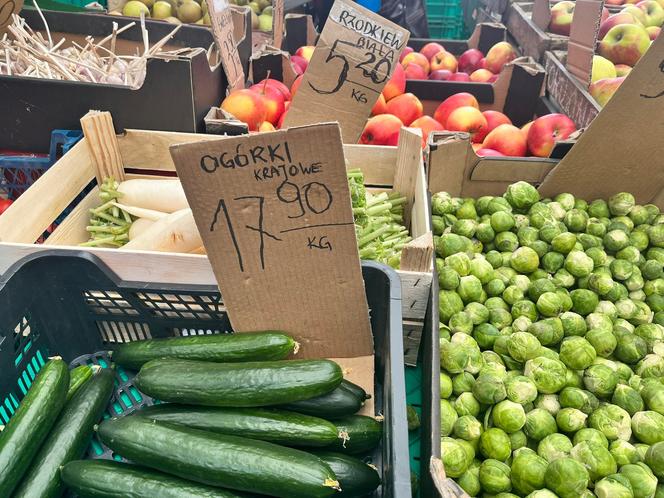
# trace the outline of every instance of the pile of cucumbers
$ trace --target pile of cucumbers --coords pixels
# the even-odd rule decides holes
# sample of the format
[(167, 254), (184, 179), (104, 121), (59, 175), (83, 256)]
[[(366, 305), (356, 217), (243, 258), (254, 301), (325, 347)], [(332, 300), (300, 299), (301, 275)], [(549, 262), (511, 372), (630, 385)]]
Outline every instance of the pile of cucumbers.
[[(121, 345), (110, 354), (114, 364), (137, 371), (133, 385), (159, 403), (116, 419), (108, 419), (96, 426), (111, 394), (113, 373), (105, 369), (80, 382), (79, 391), (66, 402), (69, 373), (61, 360), (52, 360), (43, 368), (14, 417), (0, 436), (0, 497), (18, 496), (36, 498), (61, 496), (67, 487), (81, 498), (171, 498), (243, 498), (265, 496), (288, 498), (361, 497), (372, 493), (380, 484), (379, 474), (365, 459), (382, 439), (382, 424), (374, 418), (356, 414), (369, 397), (362, 388), (344, 379), (340, 365), (328, 360), (285, 360), (299, 349), (291, 337), (278, 331), (145, 340)], [(95, 396), (102, 408), (81, 421), (76, 450), (64, 451), (62, 442), (74, 443), (57, 434), (65, 424), (72, 440), (75, 422), (68, 416), (68, 423), (60, 423), (71, 404), (89, 398), (90, 386), (111, 375), (109, 393)], [(102, 443), (131, 463), (103, 460), (80, 460), (94, 430)], [(4, 450), (15, 446), (21, 439), (26, 453), (20, 458), (8, 458)], [(62, 378), (58, 383), (45, 377), (56, 368)], [(14, 428), (18, 417), (30, 422), (18, 431)], [(41, 406), (39, 414), (27, 413), (26, 406)], [(37, 455), (37, 439), (45, 440)], [(44, 481), (43, 490), (31, 483)]]

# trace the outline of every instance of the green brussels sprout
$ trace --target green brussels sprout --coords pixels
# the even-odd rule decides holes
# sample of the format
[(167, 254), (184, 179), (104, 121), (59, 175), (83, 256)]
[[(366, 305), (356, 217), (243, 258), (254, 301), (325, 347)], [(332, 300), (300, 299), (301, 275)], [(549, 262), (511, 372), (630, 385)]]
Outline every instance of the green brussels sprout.
[(615, 372), (605, 365), (599, 364), (594, 364), (586, 369), (584, 373), (584, 384), (587, 390), (601, 398), (607, 398), (611, 396), (617, 384), (618, 378)]
[(481, 410), (481, 406), (470, 391), (466, 391), (459, 394), (457, 398), (453, 401), (453, 405), (457, 414), (461, 417), (468, 415), (478, 417)]
[(619, 338), (617, 344), (614, 354), (619, 360), (629, 364), (635, 364), (647, 354), (648, 348), (646, 341), (637, 335), (633, 334), (626, 334)]
[(611, 331), (613, 327), (613, 322), (610, 317), (602, 314), (598, 312), (593, 312), (586, 316), (586, 322), (588, 329), (601, 329)]
[(441, 437), (441, 458), (445, 469), (446, 475), (453, 478), (457, 478), (463, 475), (468, 468), (472, 460), (469, 456), (467, 450), (461, 443), (462, 440), (457, 440), (447, 437)]
[(497, 234), (511, 230), (515, 226), (515, 221), (514, 217), (511, 213), (504, 211), (499, 211), (491, 214), (490, 221), (491, 226), (495, 232)]
[(477, 378), (472, 391), (475, 398), (482, 404), (494, 404), (506, 398), (506, 392), (503, 380), (495, 376), (485, 375)]
[(582, 428), (574, 434), (573, 439), (573, 444), (576, 445), (580, 444), (581, 442), (588, 441), (608, 449), (609, 447), (609, 443), (606, 437), (603, 433), (596, 429), (592, 428)]
[(481, 463), (479, 474), (479, 479), (483, 490), (490, 493), (498, 493), (510, 491), (512, 487), (511, 480), (511, 471), (510, 467), (501, 461), (494, 459), (488, 459)]
[(537, 388), (533, 381), (527, 377), (519, 375), (505, 382), (507, 397), (510, 401), (524, 405), (533, 402), (536, 398), (538, 393)]
[(658, 382), (650, 382), (644, 385), (640, 393), (643, 400), (649, 409), (664, 415), (664, 385)]
[(461, 252), (448, 256), (444, 259), (445, 265), (455, 270), (459, 276), (467, 276), (470, 271), (470, 257), (465, 252)]
[(524, 362), (534, 358), (538, 355), (541, 345), (538, 339), (533, 335), (527, 332), (514, 332), (509, 338), (507, 342), (507, 349), (511, 357), (518, 362)]
[(594, 348), (598, 356), (605, 358), (611, 355), (614, 351), (617, 345), (617, 340), (611, 329), (599, 328), (595, 329), (591, 329), (586, 333), (585, 338)]
[(644, 293), (647, 296), (657, 295), (659, 296), (664, 295), (664, 278), (660, 277), (655, 279), (646, 281), (643, 288)]
[(560, 360), (554, 360), (542, 357), (538, 357), (527, 361), (524, 368), (524, 375), (532, 380), (535, 384), (539, 392), (545, 394), (551, 394), (556, 393), (562, 389), (565, 385), (566, 367)]
[(653, 280), (658, 279), (664, 277), (664, 264), (660, 261), (652, 259), (646, 261), (641, 269), (643, 277), (648, 280)]
[(521, 316), (524, 316), (528, 318), (532, 321), (536, 320), (538, 316), (536, 305), (531, 301), (525, 299), (515, 302), (512, 306), (512, 310), (511, 312), (514, 319), (515, 319)]
[(479, 446), (480, 453), (487, 458), (492, 458), (500, 461), (504, 461), (511, 455), (511, 444), (508, 435), (501, 429), (493, 427), (484, 431), (480, 437)]
[(441, 371), (440, 376), (440, 394), (441, 398), (446, 399), (450, 397), (452, 393), (452, 381), (450, 377)]
[(477, 219), (477, 212), (475, 208), (474, 200), (470, 199), (465, 199), (462, 203), (458, 208), (455, 214), (458, 218), (465, 219)]
[(511, 267), (518, 272), (525, 274), (527, 273), (531, 273), (537, 269), (539, 265), (539, 256), (535, 251), (529, 247), (520, 247), (513, 252), (510, 261)]
[(555, 284), (551, 280), (547, 278), (543, 278), (532, 281), (530, 286), (528, 290), (528, 296), (531, 301), (536, 302), (540, 296), (547, 292), (555, 292), (556, 288)]
[(597, 295), (592, 291), (585, 289), (575, 289), (570, 292), (570, 296), (572, 300), (573, 304), (572, 310), (580, 315), (585, 316), (593, 312), (596, 308), (599, 302)]
[(460, 333), (471, 334), (473, 330), (474, 325), (472, 320), (469, 314), (463, 311), (460, 311), (451, 316), (449, 320), (448, 325), (453, 334)]
[(608, 265), (608, 257), (606, 253), (602, 248), (598, 247), (591, 247), (586, 250), (586, 254), (593, 260), (595, 268), (599, 268)]
[(514, 332), (526, 332), (532, 323), (530, 319), (524, 316), (521, 316), (513, 320), (512, 324), (512, 328)]
[(482, 284), (478, 278), (472, 275), (468, 275), (460, 278), (460, 282), (457, 291), (464, 303), (474, 302), (479, 301), (483, 290)]
[(604, 235), (603, 240), (604, 247), (609, 251), (613, 253), (617, 252), (622, 249), (628, 246), (630, 242), (629, 236), (625, 231), (618, 229), (613, 230), (609, 231)]
[(488, 351), (483, 351), (482, 354), (483, 360), (485, 364), (495, 363), (504, 366), (504, 362), (500, 356), (500, 355), (490, 350), (486, 350)]
[(612, 290), (605, 296), (609, 301), (614, 302), (628, 297), (629, 292), (625, 286), (621, 283), (615, 282)]
[(651, 445), (664, 440), (664, 416), (654, 411), (641, 411), (634, 414), (632, 417), (631, 425), (633, 434), (640, 442)]
[(481, 485), (479, 479), (479, 465), (475, 468), (469, 468), (463, 475), (456, 480), (457, 484), (470, 496), (476, 496), (480, 494), (481, 490)]
[(540, 197), (536, 188), (524, 181), (520, 181), (508, 186), (504, 197), (513, 208), (519, 210), (526, 210), (539, 201)]
[(523, 428), (524, 433), (532, 440), (539, 441), (549, 435), (557, 432), (557, 427), (555, 419), (547, 410), (536, 408), (526, 414), (526, 422)]
[(478, 224), (475, 231), (475, 237), (481, 242), (485, 244), (493, 241), (495, 237), (495, 232), (491, 226), (490, 222), (484, 222)]
[(610, 451), (603, 446), (589, 441), (583, 441), (572, 448), (570, 452), (570, 456), (584, 465), (588, 472), (592, 481), (597, 480), (617, 472), (617, 465)]
[(561, 253), (557, 252), (548, 252), (543, 256), (542, 261), (542, 268), (546, 271), (550, 273), (555, 273), (563, 267), (565, 257)]
[(441, 398), (440, 403), (440, 428), (442, 436), (447, 436), (451, 434), (455, 423), (458, 417), (457, 412), (449, 401)]
[(439, 237), (436, 246), (436, 251), (441, 257), (445, 258), (451, 255), (464, 252), (466, 248), (469, 239), (460, 235), (452, 233), (445, 233)]
[(521, 429), (525, 423), (526, 417), (523, 406), (521, 404), (508, 400), (504, 400), (494, 405), (492, 412), (493, 423), (497, 427), (504, 430), (507, 433), (515, 432)]
[(504, 292), (503, 292), (502, 296), (505, 302), (511, 305), (523, 299), (524, 297), (524, 293), (521, 289), (514, 285), (509, 285), (511, 286), (506, 287)]
[(441, 366), (448, 372), (453, 374), (460, 373), (463, 371), (467, 371), (471, 373), (477, 373), (481, 367), (482, 359), (479, 347), (473, 338), (465, 334), (455, 334), (449, 342), (442, 343), (440, 347), (440, 356)]
[(453, 314), (463, 310), (463, 301), (455, 291), (441, 290), (439, 293), (439, 306), (440, 320), (443, 322), (447, 322)]
[(629, 213), (629, 218), (633, 221), (635, 225), (641, 225), (647, 223), (650, 216), (648, 210), (645, 206), (635, 205)]
[(559, 401), (562, 407), (569, 408), (574, 408), (579, 410), (588, 415), (598, 408), (599, 402), (595, 396), (595, 395), (588, 391), (579, 388), (571, 387), (566, 387), (559, 393)]
[(599, 498), (634, 498), (631, 485), (628, 479), (622, 475), (618, 474), (613, 474), (598, 481), (595, 485), (595, 495)]
[[(539, 356), (545, 358), (552, 360), (559, 360), (559, 354), (555, 351), (553, 349), (542, 346), (540, 349)], [(567, 380), (567, 374), (566, 376), (566, 382)]]
[(656, 323), (648, 323), (644, 324), (640, 324), (634, 328), (634, 334), (639, 337), (645, 340), (649, 353), (652, 352), (656, 344), (664, 342), (664, 327)]
[(555, 417), (558, 412), (561, 408), (558, 395), (554, 394), (539, 394), (534, 403), (534, 407), (545, 410)]
[(501, 297), (490, 297), (485, 301), (484, 306), (490, 311), (498, 309), (510, 312), (510, 308)]
[(641, 255), (639, 249), (633, 246), (629, 245), (624, 248), (618, 251), (615, 257), (620, 260), (624, 260), (628, 261), (634, 265), (638, 265)]
[(570, 387), (583, 388), (583, 371), (578, 371), (567, 369), (566, 376), (566, 382), (565, 387)]
[(609, 450), (618, 466), (640, 462), (640, 457), (636, 448), (629, 442), (622, 440), (616, 440), (611, 442)]
[(578, 461), (570, 457), (562, 457), (549, 463), (545, 475), (545, 479), (546, 487), (554, 492), (561, 498), (578, 498), (583, 493), (590, 483), (590, 476), (584, 465)]
[(471, 442), (479, 439), (483, 431), (483, 426), (473, 415), (465, 415), (464, 416), (458, 417), (454, 423), (453, 430), (453, 434), (455, 438), (459, 438)]
[(581, 232), (585, 231), (588, 223), (589, 218), (588, 214), (584, 211), (576, 209), (572, 209), (567, 212), (563, 220), (568, 229), (572, 232)]
[(493, 297), (501, 296), (505, 290), (506, 287), (502, 280), (498, 279), (492, 279), (483, 287), (488, 296)]
[(614, 259), (609, 265), (613, 278), (617, 280), (624, 281), (628, 279), (632, 274), (634, 272), (634, 268), (633, 264), (626, 260), (622, 259)]
[(562, 323), (563, 327), (564, 336), (568, 337), (571, 336), (584, 336), (587, 330), (587, 326), (583, 317), (575, 312), (568, 311), (563, 313), (559, 317)]
[(556, 292), (544, 292), (538, 299), (536, 305), (538, 310), (541, 315), (548, 317), (555, 317), (559, 315), (563, 310), (563, 305), (562, 300)]
[(577, 239), (576, 235), (570, 232), (562, 232), (557, 235), (551, 240), (551, 244), (554, 251), (563, 255), (567, 254), (574, 249)]
[(451, 232), (465, 237), (470, 238), (474, 237), (478, 225), (476, 220), (470, 219), (459, 219), (451, 226)]
[(475, 382), (474, 376), (468, 372), (463, 371), (457, 375), (453, 376), (452, 380), (453, 384), (453, 391), (454, 395), (459, 396), (466, 392), (470, 393)]
[(582, 251), (574, 250), (567, 255), (565, 260), (564, 267), (569, 273), (578, 278), (588, 276), (590, 275), (594, 268), (594, 261)]
[(449, 341), (451, 338), (451, 333), (449, 327), (439, 322), (439, 341)]
[(585, 427), (586, 421), (588, 415), (580, 410), (573, 408), (562, 408), (556, 415), (556, 421), (558, 428), (567, 433), (573, 433)]
[(453, 214), (458, 207), (450, 195), (446, 192), (439, 192), (432, 195), (432, 213), (436, 215), (441, 216), (445, 214)]
[(630, 318), (630, 322), (636, 325), (644, 324), (650, 322), (652, 315), (652, 311), (645, 302), (640, 301), (636, 301), (635, 303), (637, 307), (637, 312), (634, 317)]
[(558, 344), (564, 336), (562, 321), (558, 318), (550, 317), (539, 321), (535, 322), (529, 327), (528, 332), (535, 336), (542, 345), (546, 346)]
[(479, 376), (493, 376), (504, 380), (506, 376), (506, 367), (501, 363), (491, 362), (487, 363), (485, 361), (481, 369), (480, 368)]
[(569, 288), (575, 285), (575, 278), (568, 271), (563, 268), (559, 270), (554, 274), (553, 281), (554, 285), (565, 288)]
[(474, 302), (469, 302), (464, 309), (465, 313), (470, 317), (473, 324), (478, 325), (485, 323), (489, 320), (490, 314), (489, 310), (483, 304)]
[(539, 240), (539, 231), (535, 228), (528, 226), (523, 226), (517, 230), (517, 237), (521, 246), (524, 246), (537, 240)]
[(627, 411), (631, 416), (644, 409), (644, 404), (640, 394), (634, 389), (624, 384), (618, 384), (615, 389), (612, 397), (611, 402)]
[(606, 200), (599, 199), (591, 202), (588, 208), (588, 212), (589, 216), (597, 218), (607, 218), (611, 215)]
[(511, 479), (514, 490), (523, 495), (545, 488), (545, 475), (548, 463), (545, 459), (532, 452), (517, 452), (514, 457), (511, 468)]
[(633, 374), (631, 368), (626, 364), (616, 360), (614, 363), (617, 366), (615, 371), (618, 376), (618, 380), (619, 384), (627, 383), (630, 378)]
[(640, 443), (635, 443), (634, 446), (636, 449), (639, 455), (640, 461), (644, 461), (645, 459), (645, 455), (647, 451), (650, 447), (651, 446), (646, 444)]
[(582, 370), (588, 368), (594, 361), (596, 357), (596, 353), (594, 348), (584, 337), (572, 336), (564, 339), (561, 344), (559, 356), (561, 361), (569, 368), (576, 370)]
[(471, 260), (470, 265), (470, 274), (478, 279), (483, 285), (486, 284), (494, 278), (494, 270), (492, 266), (484, 257), (477, 256)]
[(624, 476), (629, 480), (632, 487), (634, 498), (646, 498), (651, 497), (655, 494), (657, 485), (657, 479), (649, 468), (643, 462), (637, 462), (639, 463), (625, 465), (621, 467), (619, 473)]
[(656, 354), (647, 354), (636, 366), (635, 373), (644, 378), (648, 378), (653, 377), (660, 378), (664, 376), (664, 358)]
[(537, 447), (537, 454), (548, 462), (550, 462), (558, 458), (569, 456), (569, 453), (573, 446), (568, 437), (562, 434), (556, 433), (554, 434), (550, 434), (540, 441)]
[(599, 295), (604, 296), (608, 294), (613, 289), (614, 283), (610, 275), (608, 275), (597, 273), (590, 273), (588, 281), (588, 288)]
[(475, 327), (473, 332), (473, 336), (476, 340), (478, 344), (481, 348), (487, 349), (492, 347), (497, 337), (501, 335), (501, 332), (493, 325), (489, 323), (484, 323)]
[(629, 234), (630, 245), (634, 246), (640, 251), (645, 251), (648, 247), (650, 242), (648, 232), (645, 230), (638, 230), (638, 229), (646, 226), (644, 225), (639, 226), (637, 229)]
[(527, 442), (527, 437), (523, 431), (521, 430), (509, 434), (512, 450), (513, 452), (517, 450), (526, 446), (528, 441)]
[(554, 238), (562, 232), (562, 230), (558, 223), (554, 221), (547, 223), (540, 228), (538, 232), (539, 236), (539, 239), (547, 243), (551, 243)]
[(589, 218), (588, 223), (586, 227), (586, 232), (593, 236), (599, 237), (603, 237), (606, 233), (606, 226), (597, 218)]
[(446, 266), (438, 270), (438, 279), (441, 290), (454, 290), (458, 287), (460, 279), (459, 274), (452, 267)]
[(664, 227), (661, 222), (657, 224), (650, 227), (648, 231), (649, 240), (651, 245), (660, 248), (664, 247)]
[(635, 205), (635, 199), (633, 195), (629, 193), (621, 192), (609, 198), (608, 205), (610, 213), (614, 216), (624, 216), (628, 215)]
[(615, 304), (619, 317), (625, 319), (629, 319), (633, 317), (637, 312), (637, 307), (632, 300), (628, 299), (619, 299)]
[(490, 323), (498, 329), (502, 330), (512, 324), (513, 320), (510, 312), (504, 309), (491, 309), (489, 319)]
[(632, 435), (631, 424), (631, 420), (629, 414), (623, 409), (615, 405), (606, 404), (601, 406), (595, 411), (591, 413), (588, 420), (589, 426), (600, 431), (611, 441), (618, 439), (628, 441)]
[(664, 442), (657, 442), (647, 449), (644, 460), (647, 466), (650, 468), (654, 475), (660, 479), (664, 479)]

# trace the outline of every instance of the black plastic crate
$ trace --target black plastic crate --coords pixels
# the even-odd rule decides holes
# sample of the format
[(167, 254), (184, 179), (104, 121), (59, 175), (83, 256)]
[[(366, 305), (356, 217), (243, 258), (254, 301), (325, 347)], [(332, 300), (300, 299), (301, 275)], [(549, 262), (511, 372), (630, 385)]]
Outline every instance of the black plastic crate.
[[(109, 366), (106, 352), (118, 343), (157, 337), (227, 333), (231, 328), (218, 288), (211, 286), (167, 285), (122, 281), (95, 255), (82, 251), (51, 250), (27, 257), (13, 265), (0, 280), (0, 424), (6, 423), (29, 388), (37, 373), (50, 356), (59, 355), (72, 365), (88, 363)], [(383, 265), (363, 261), (362, 267), (375, 345), (375, 411), (385, 416), (383, 442), (370, 458), (381, 474), (383, 485), (374, 493), (373, 498), (409, 498), (411, 494), (409, 470), (403, 353), (401, 326), (401, 297), (400, 284), (395, 272)], [(133, 372), (118, 368), (116, 374), (116, 391), (107, 409), (106, 418), (127, 414), (154, 401), (139, 392), (132, 384)], [(88, 458), (119, 458), (94, 440), (88, 452)]]

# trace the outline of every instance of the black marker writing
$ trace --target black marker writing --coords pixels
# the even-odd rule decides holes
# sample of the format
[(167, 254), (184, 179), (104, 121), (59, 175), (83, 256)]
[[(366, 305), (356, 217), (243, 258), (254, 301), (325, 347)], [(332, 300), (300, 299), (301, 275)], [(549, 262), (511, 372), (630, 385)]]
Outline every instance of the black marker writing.
[(213, 232), (215, 230), (215, 226), (218, 220), (219, 213), (223, 210), (227, 225), (236, 253), (241, 272), (244, 272), (244, 268), (243, 261), (240, 249), (236, 238), (234, 229), (224, 199), (220, 199), (216, 210), (214, 216), (213, 220), (210, 227), (210, 232)]
[(318, 249), (332, 251), (332, 247), (331, 243), (327, 238), (327, 236), (307, 236), (308, 241), (306, 246), (310, 249)]
[[(654, 95), (640, 94), (641, 97), (651, 99), (658, 98), (664, 96), (664, 90), (663, 90), (658, 93)], [(662, 60), (659, 65), (659, 68), (660, 72), (664, 73), (664, 60)]]

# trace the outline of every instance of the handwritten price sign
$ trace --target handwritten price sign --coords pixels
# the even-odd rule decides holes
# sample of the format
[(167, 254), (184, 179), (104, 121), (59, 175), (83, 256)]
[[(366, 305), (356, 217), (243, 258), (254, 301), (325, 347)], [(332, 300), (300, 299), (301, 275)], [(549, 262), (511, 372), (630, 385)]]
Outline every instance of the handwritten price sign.
[(322, 33), (302, 82), (286, 116), (285, 125), (292, 126), (334, 120), (339, 122), (345, 143), (356, 143), (372, 108), (393, 72), (401, 51), (406, 45), (409, 35), (408, 31), (361, 7), (346, 0), (337, 0), (333, 6), (327, 23)]
[(237, 49), (233, 34), (233, 29), (232, 14), (227, 0), (212, 0), (207, 2), (211, 21), (213, 36), (219, 51), (225, 73), (227, 77), (228, 83), (230, 89), (236, 89), (243, 88), (245, 76)]
[(366, 355), (371, 349), (366, 299), (362, 279), (339, 127), (335, 124), (322, 124), (283, 131), (174, 146), (171, 153), (202, 237), (234, 327), (238, 330), (280, 329), (298, 332), (298, 337), (311, 337), (310, 344), (304, 343), (308, 354), (324, 353), (325, 349), (318, 339), (323, 330), (333, 336), (340, 330), (355, 330), (359, 339), (347, 352), (351, 356)]
[(18, 14), (23, 6), (23, 0), (0, 0), (0, 33), (2, 33), (2, 29), (9, 25), (11, 21), (11, 17), (14, 13)]

